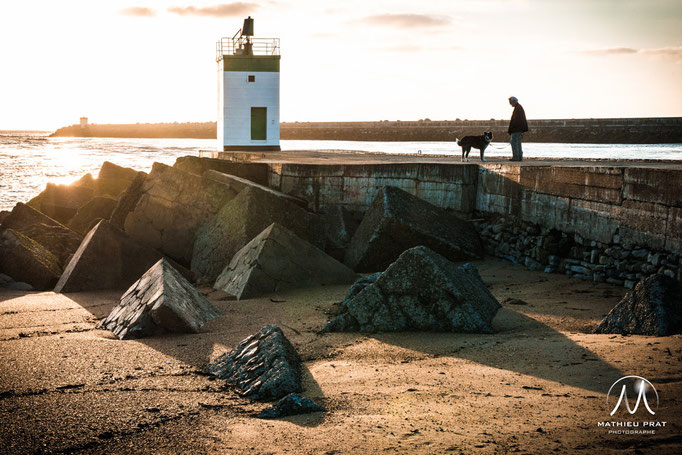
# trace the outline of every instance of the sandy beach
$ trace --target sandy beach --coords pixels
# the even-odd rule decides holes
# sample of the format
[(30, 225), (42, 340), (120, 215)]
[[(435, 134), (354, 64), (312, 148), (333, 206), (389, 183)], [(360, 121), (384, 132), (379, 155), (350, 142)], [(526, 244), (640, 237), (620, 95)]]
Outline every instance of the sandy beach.
[[(477, 262), (482, 278), (498, 300), (521, 299), (528, 305), (503, 304), (493, 322), (496, 333), (489, 335), (414, 333), (376, 334), (318, 334), (343, 297), (348, 286), (305, 289), (245, 301), (211, 301), (224, 314), (206, 325), (200, 334), (160, 336), (123, 342), (96, 326), (117, 301), (120, 291), (64, 294), (0, 290), (0, 453), (209, 453), (260, 454), (423, 453), (678, 453), (682, 448), (678, 410), (682, 396), (682, 336), (656, 337), (589, 334), (626, 292), (620, 287), (534, 272), (495, 258)], [(324, 405), (329, 411), (268, 421), (254, 416), (268, 405), (245, 400), (203, 372), (206, 363), (270, 322), (280, 326), (304, 359), (304, 394)], [(644, 376), (655, 385), (661, 400), (655, 418), (668, 424), (653, 435), (611, 435), (596, 422), (610, 420), (604, 399), (612, 382), (629, 373)]]

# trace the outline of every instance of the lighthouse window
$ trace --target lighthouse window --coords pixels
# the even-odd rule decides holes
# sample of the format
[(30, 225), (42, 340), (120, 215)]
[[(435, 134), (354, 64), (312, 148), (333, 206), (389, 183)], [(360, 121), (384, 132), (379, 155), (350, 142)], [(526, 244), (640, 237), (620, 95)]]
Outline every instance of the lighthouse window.
[(255, 82), (255, 75), (248, 75), (248, 82)]

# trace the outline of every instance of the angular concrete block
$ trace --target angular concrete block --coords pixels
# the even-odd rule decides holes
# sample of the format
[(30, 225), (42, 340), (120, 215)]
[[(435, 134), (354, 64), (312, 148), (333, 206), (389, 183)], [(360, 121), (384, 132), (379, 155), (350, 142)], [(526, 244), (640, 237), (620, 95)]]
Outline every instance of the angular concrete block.
[(396, 260), (403, 251), (419, 245), (427, 246), (450, 260), (462, 260), (481, 257), (483, 253), (480, 239), (474, 227), (468, 222), (441, 208), (437, 207), (395, 187), (382, 187), (367, 211), (362, 222), (352, 238), (345, 257), (345, 263), (356, 271), (371, 272), (383, 270)]
[(191, 259), (196, 230), (215, 215), (221, 207), (236, 196), (237, 192), (228, 185), (206, 177), (194, 175), (160, 163), (154, 163), (152, 170), (145, 180), (140, 191), (140, 196), (134, 207), (125, 217), (124, 230), (129, 236), (150, 247), (158, 250), (184, 265), (188, 265)]
[(279, 327), (268, 325), (255, 334), (245, 339), (232, 351), (221, 356), (209, 364), (208, 371), (221, 379), (226, 380), (227, 384), (235, 387), (240, 394), (254, 400), (269, 401), (279, 399), (291, 393), (301, 391), (301, 359), (292, 344), (284, 335)]
[(298, 237), (279, 224), (273, 223), (235, 254), (231, 261), (217, 279), (214, 288), (234, 295), (239, 299), (245, 299), (282, 290), (324, 285), (352, 283), (356, 277), (354, 272), (346, 266), (308, 242)]
[(639, 281), (634, 290), (628, 292), (624, 298), (614, 307), (595, 330), (595, 333), (635, 334), (653, 336), (664, 336), (682, 333), (682, 283), (659, 273)]
[(23, 203), (18, 203), (8, 215), (0, 228), (0, 232), (7, 229), (12, 229), (23, 234), (40, 244), (53, 254), (58, 260), (60, 270), (65, 264), (69, 257), (76, 251), (82, 240), (82, 235), (72, 230), (46, 215)]
[(0, 236), (0, 272), (7, 274), (15, 280), (28, 283), (38, 290), (46, 290), (51, 288), (57, 280), (61, 272), (58, 260), (53, 254), (40, 244), (19, 232), (12, 229), (5, 229)]
[(85, 237), (81, 244), (64, 270), (55, 288), (55, 292), (75, 292), (91, 290), (127, 288), (163, 256), (160, 253), (137, 242), (107, 221), (103, 220), (98, 223)]
[(213, 219), (198, 230), (194, 245), (191, 269), (201, 279), (213, 283), (217, 277), (230, 262), (236, 253), (272, 223), (278, 223), (291, 231), (296, 235), (320, 247), (324, 248), (324, 228), (318, 216), (307, 211), (285, 198), (280, 197), (269, 191), (264, 191), (256, 187), (250, 186), (242, 190), (238, 196), (224, 206)]
[(391, 332), (412, 330), (445, 332), (492, 333), (491, 322), (500, 305), (482, 281), (475, 267), (469, 263), (458, 266), (426, 247), (420, 246), (406, 251), (382, 273), (360, 279), (350, 290), (342, 304), (337, 315), (325, 327), (325, 331)]
[(165, 259), (161, 259), (139, 278), (122, 296), (119, 303), (101, 324), (102, 327), (112, 331), (120, 339), (140, 338), (153, 335), (160, 332), (187, 333), (198, 333), (200, 328), (207, 322), (220, 315), (219, 311), (204, 297)]
[(82, 235), (86, 234), (95, 220), (101, 219), (108, 220), (110, 217), (117, 204), (117, 201), (109, 197), (95, 197), (80, 208), (69, 222), (69, 227), (75, 231)]

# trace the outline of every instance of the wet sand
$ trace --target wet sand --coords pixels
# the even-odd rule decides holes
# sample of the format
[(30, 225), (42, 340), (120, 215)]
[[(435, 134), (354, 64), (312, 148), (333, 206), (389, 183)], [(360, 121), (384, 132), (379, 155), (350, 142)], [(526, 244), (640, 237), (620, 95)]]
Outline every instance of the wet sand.
[[(108, 314), (122, 292), (61, 294), (0, 291), (0, 453), (228, 453), (232, 454), (461, 453), (656, 453), (682, 453), (682, 361), (682, 336), (654, 337), (589, 334), (624, 294), (623, 288), (529, 271), (494, 258), (477, 263), (482, 277), (498, 300), (522, 298), (528, 305), (503, 304), (494, 321), (495, 335), (412, 333), (382, 334), (317, 334), (344, 296), (347, 286), (307, 289), (239, 302), (212, 300), (224, 315), (208, 323), (199, 335), (162, 336), (134, 341), (117, 341), (110, 332), (96, 328), (97, 321)], [(246, 401), (203, 372), (204, 365), (268, 323), (278, 324), (300, 352), (305, 364), (304, 394), (326, 406), (329, 412), (269, 421), (253, 417), (267, 405)], [(612, 382), (629, 373), (646, 377), (656, 386), (661, 400), (654, 419), (668, 422), (653, 435), (610, 435), (596, 422), (610, 420), (604, 399)], [(651, 420), (638, 413), (636, 420)]]

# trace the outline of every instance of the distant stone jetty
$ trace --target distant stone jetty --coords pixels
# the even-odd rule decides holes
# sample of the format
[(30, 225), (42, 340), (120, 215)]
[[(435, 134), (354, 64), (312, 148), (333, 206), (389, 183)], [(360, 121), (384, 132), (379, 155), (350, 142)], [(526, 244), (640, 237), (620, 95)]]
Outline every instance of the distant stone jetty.
[[(479, 134), (483, 131), (493, 131), (495, 141), (507, 140), (508, 120), (471, 120), (435, 121), (425, 119), (417, 121), (339, 122), (285, 122), (280, 125), (281, 138), (285, 140), (344, 140), (367, 141), (453, 141), (466, 135)], [(524, 137), (524, 141), (535, 142), (600, 143), (635, 143), (639, 144), (682, 143), (682, 117), (661, 118), (565, 119), (529, 120), (530, 132)], [(73, 125), (58, 129), (51, 135), (58, 137), (115, 137), (138, 138), (183, 138), (216, 139), (216, 122), (211, 122), (197, 123), (91, 124), (85, 127)]]

